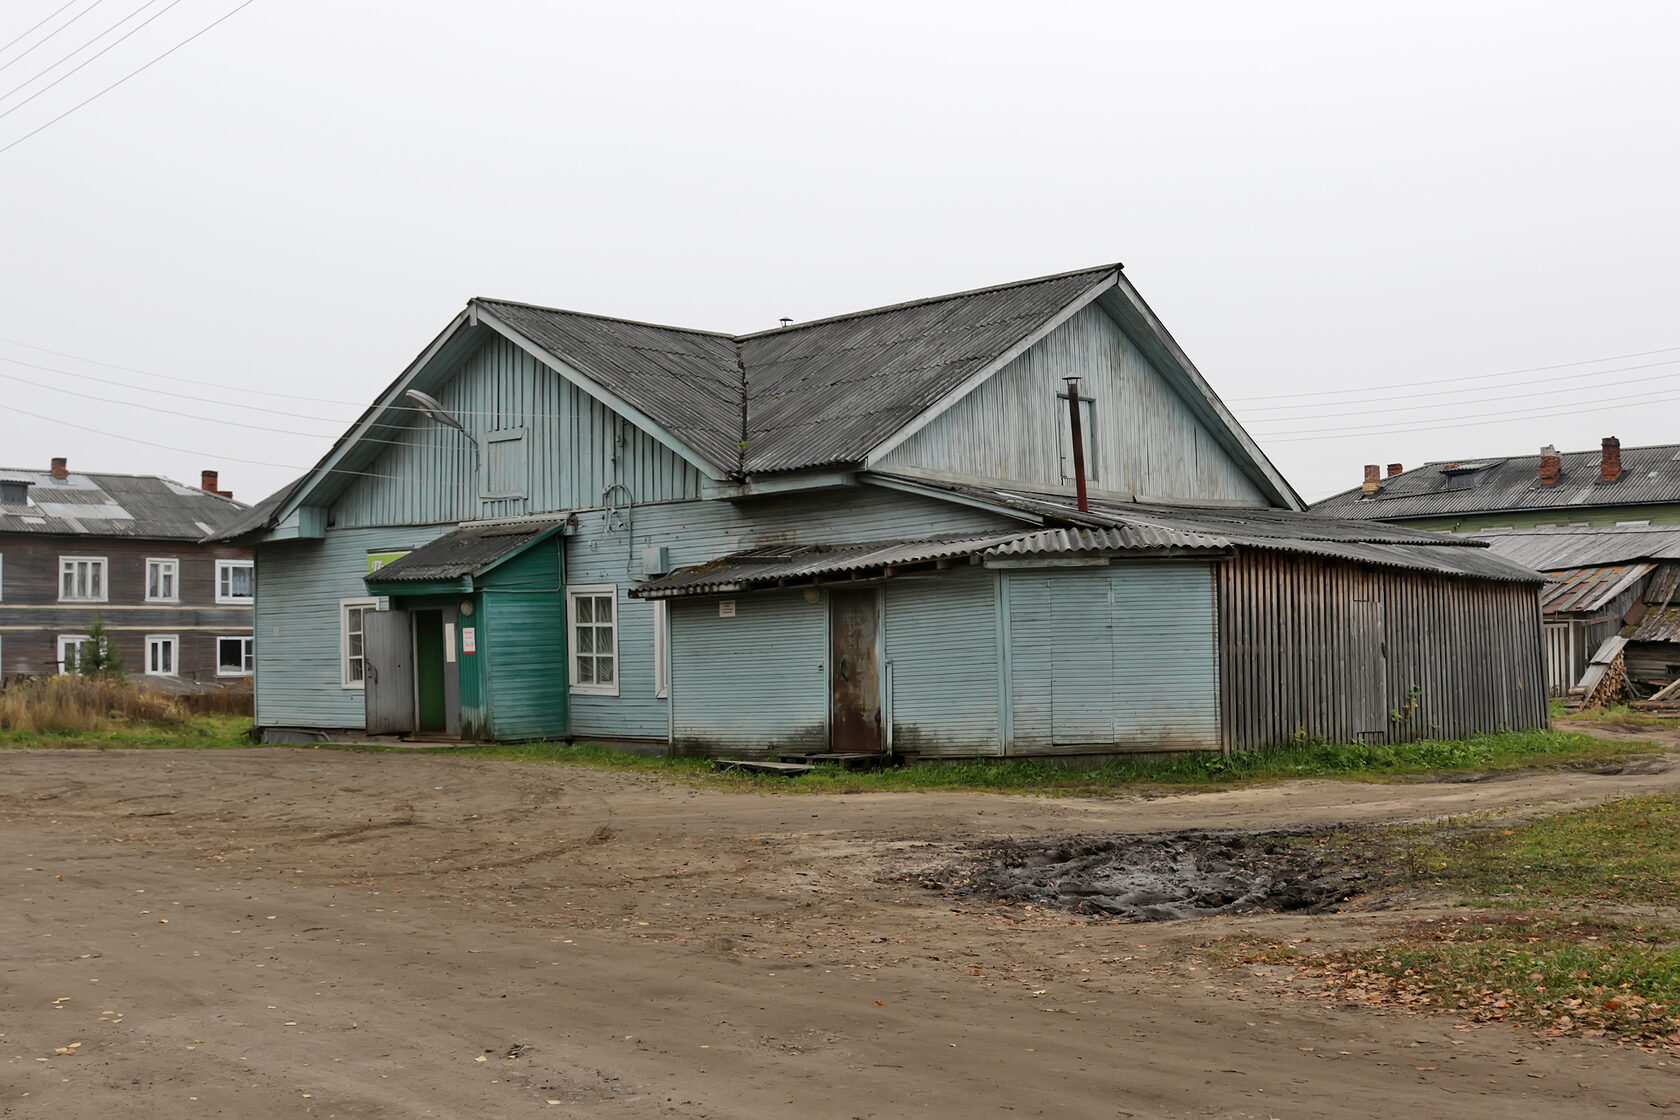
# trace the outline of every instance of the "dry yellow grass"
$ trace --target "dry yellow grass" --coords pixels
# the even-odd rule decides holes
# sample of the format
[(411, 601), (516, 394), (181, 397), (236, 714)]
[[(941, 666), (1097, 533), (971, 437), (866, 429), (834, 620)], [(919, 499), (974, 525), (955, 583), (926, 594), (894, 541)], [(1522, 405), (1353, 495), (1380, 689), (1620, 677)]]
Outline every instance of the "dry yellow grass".
[(180, 698), (151, 691), (121, 680), (67, 675), (23, 680), (0, 692), (0, 730), (39, 733), (64, 733), (110, 730), (124, 725), (145, 724), (174, 727), (185, 723), (191, 714)]

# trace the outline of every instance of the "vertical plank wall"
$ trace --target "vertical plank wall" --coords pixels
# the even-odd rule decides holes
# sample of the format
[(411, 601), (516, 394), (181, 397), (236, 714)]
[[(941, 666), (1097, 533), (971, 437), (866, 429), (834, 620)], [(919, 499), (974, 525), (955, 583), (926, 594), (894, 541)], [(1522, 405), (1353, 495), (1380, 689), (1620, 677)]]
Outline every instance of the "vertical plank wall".
[(1247, 549), (1218, 567), (1224, 731), (1226, 744), (1237, 749), (1287, 744), (1303, 736), (1338, 741), (1399, 742), (1435, 737), (1458, 737), (1486, 730), (1543, 728), (1550, 719), (1537, 585), (1461, 579)]

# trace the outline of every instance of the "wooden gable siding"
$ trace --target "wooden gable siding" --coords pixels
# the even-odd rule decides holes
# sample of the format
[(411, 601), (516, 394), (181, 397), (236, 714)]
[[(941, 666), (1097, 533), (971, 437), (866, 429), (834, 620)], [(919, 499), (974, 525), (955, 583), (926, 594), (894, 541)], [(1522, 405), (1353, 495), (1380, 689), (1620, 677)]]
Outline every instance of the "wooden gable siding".
[(1220, 500), (1261, 506), (1270, 504), (1237, 463), (1216, 441), (1187, 405), (1105, 311), (1095, 304), (1082, 310), (883, 459), (879, 468), (949, 478), (1061, 487), (1061, 432), (1068, 422), (1063, 376), (1080, 375), (1082, 395), (1094, 398), (1096, 476), (1092, 491), (1185, 501)]
[[(692, 465), (504, 338), (494, 337), (465, 359), (456, 373), (433, 393), (484, 447), (492, 433), (523, 428), (528, 475), (523, 497), (480, 498), (482, 464), (476, 463), (473, 445), (458, 432), (415, 415), (404, 428), (373, 430), (374, 438), (394, 441), (339, 498), (332, 510), (332, 524), (347, 528), (445, 523), (601, 506), (608, 503), (662, 501), (700, 496), (700, 474)], [(609, 487), (619, 487), (612, 498), (604, 497)]]

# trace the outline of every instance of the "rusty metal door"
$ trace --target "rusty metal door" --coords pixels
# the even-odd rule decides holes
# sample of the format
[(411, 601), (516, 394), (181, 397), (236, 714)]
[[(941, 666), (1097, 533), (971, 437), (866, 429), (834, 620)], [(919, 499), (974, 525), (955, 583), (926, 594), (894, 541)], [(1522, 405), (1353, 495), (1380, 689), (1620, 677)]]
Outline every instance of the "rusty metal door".
[(877, 753), (883, 751), (881, 674), (879, 654), (880, 612), (878, 593), (873, 589), (829, 592), (831, 700), (830, 750), (840, 753)]

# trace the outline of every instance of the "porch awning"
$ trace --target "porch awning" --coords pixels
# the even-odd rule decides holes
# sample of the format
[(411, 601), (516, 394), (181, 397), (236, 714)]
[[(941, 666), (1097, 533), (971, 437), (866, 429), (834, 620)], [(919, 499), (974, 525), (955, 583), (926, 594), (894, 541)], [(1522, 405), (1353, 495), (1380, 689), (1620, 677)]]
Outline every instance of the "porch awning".
[(565, 519), (478, 525), (460, 528), (389, 563), (364, 577), (369, 592), (376, 594), (413, 594), (426, 585), (463, 585), (484, 574), (559, 533), (566, 524)]

